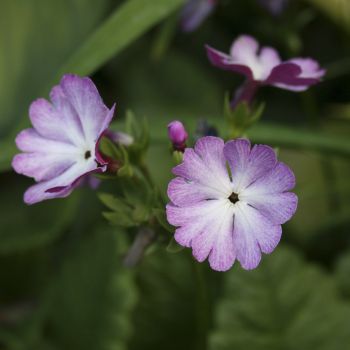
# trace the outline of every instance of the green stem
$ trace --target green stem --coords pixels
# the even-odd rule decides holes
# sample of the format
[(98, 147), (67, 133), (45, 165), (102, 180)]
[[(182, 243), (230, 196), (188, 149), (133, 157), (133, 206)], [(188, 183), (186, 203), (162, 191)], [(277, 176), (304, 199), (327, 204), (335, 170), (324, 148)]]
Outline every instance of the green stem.
[(143, 161), (139, 163), (139, 168), (141, 172), (144, 177), (153, 188), (154, 186), (154, 182), (152, 178), (151, 174), (148, 168)]
[(334, 166), (331, 159), (325, 158), (327, 157), (322, 157), (320, 162), (325, 183), (328, 189), (329, 190), (327, 194), (328, 202), (330, 213), (335, 214), (339, 213), (341, 206), (340, 201), (338, 195), (336, 177)]
[(196, 349), (199, 350), (207, 350), (207, 336), (209, 328), (210, 311), (209, 308), (209, 299), (207, 285), (204, 270), (203, 271), (204, 266), (193, 260), (193, 265), (195, 277), (196, 285), (196, 292), (197, 296), (196, 301), (196, 324), (197, 328)]

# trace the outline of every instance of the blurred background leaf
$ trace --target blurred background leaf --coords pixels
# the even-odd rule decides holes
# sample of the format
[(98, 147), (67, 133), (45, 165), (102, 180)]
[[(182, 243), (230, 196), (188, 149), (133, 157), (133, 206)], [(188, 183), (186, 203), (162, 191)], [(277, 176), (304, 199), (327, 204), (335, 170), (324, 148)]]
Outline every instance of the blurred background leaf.
[(333, 1), (325, 0), (307, 0), (322, 11), (331, 18), (332, 18), (335, 23), (341, 26), (350, 33), (350, 2), (347, 0), (331, 0)]
[(18, 179), (8, 174), (0, 174), (0, 181), (8, 185), (1, 190), (0, 212), (1, 210), (0, 223), (0, 254), (9, 254), (24, 250), (29, 250), (54, 241), (70, 226), (75, 218), (79, 202), (79, 194), (77, 193), (65, 200), (52, 201), (33, 206), (26, 205), (23, 201), (23, 194), (26, 188), (30, 185), (30, 181), (17, 181)]
[(162, 349), (165, 345), (167, 350), (184, 349), (193, 349), (196, 341), (196, 288), (195, 279), (193, 279), (193, 268), (191, 262), (185, 252), (176, 254), (168, 254), (162, 249), (155, 252), (147, 256), (145, 260), (139, 267), (137, 273), (137, 283), (140, 293), (139, 302), (133, 316), (134, 334), (129, 344), (129, 349), (133, 350), (144, 349)]
[(277, 349), (293, 349), (306, 350), (311, 349), (334, 350), (342, 348), (350, 349), (350, 335), (347, 324), (350, 317), (350, 305), (339, 298), (334, 280), (316, 267), (308, 264), (293, 250), (281, 247), (273, 255), (265, 257), (259, 268), (248, 273), (237, 267), (228, 272), (224, 288), (223, 300), (218, 304), (216, 315), (216, 328), (212, 333), (210, 341), (211, 349), (219, 350), (224, 349)]
[[(27, 117), (29, 103), (46, 89), (48, 84), (54, 77), (57, 70), (83, 40), (89, 35), (104, 16), (109, 5), (107, 0), (96, 2), (89, 0), (68, 0), (56, 1), (34, 0), (3, 0), (0, 5), (0, 49), (2, 53), (0, 59), (0, 138), (2, 139), (10, 133), (20, 121)], [(2, 151), (1, 157), (5, 156)]]
[(65, 259), (62, 269), (54, 280), (50, 290), (47, 315), (47, 333), (54, 344), (60, 349), (91, 349), (102, 350), (113, 349), (118, 350), (126, 349), (126, 343), (132, 331), (130, 320), (130, 315), (136, 301), (137, 296), (132, 274), (121, 266), (121, 253), (124, 249), (122, 232), (103, 227), (95, 229), (92, 234), (86, 234), (83, 242), (76, 245)]

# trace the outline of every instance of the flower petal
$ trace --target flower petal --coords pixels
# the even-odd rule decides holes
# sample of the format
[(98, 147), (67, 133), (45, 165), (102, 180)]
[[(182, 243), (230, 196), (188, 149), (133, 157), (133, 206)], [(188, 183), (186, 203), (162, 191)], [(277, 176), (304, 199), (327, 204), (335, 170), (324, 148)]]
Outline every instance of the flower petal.
[(294, 174), (290, 168), (282, 162), (278, 162), (272, 169), (263, 176), (258, 179), (248, 187), (243, 190), (242, 195), (246, 196), (265, 195), (284, 192), (289, 191), (295, 187), (295, 178)]
[(251, 61), (256, 59), (258, 50), (259, 48), (259, 43), (252, 36), (246, 35), (241, 35), (234, 41), (230, 49), (230, 54), (232, 58), (236, 61), (241, 63), (246, 62), (251, 62)]
[(19, 149), (24, 152), (54, 153), (65, 153), (70, 154), (78, 152), (78, 149), (73, 145), (69, 143), (47, 139), (38, 134), (38, 132), (31, 128), (22, 131), (17, 135), (16, 140), (16, 144)]
[(197, 142), (194, 149), (187, 149), (185, 150), (183, 163), (177, 166), (173, 170), (174, 174), (184, 178), (202, 186), (211, 188), (213, 196), (216, 192), (216, 196), (207, 199), (227, 197), (231, 194), (232, 190), (226, 167), (226, 161), (223, 153), (224, 143), (222, 139), (216, 137), (208, 136), (200, 139)]
[(307, 76), (303, 77), (301, 67), (295, 63), (289, 62), (284, 62), (274, 68), (269, 76), (263, 84), (276, 86), (285, 89), (295, 91), (301, 91), (305, 90), (310, 86), (316, 84), (321, 80), (317, 77), (311, 76)]
[(64, 93), (80, 119), (86, 140), (92, 142), (96, 142), (102, 132), (106, 129), (112, 118), (110, 111), (104, 104), (100, 96), (96, 87), (89, 77), (82, 78), (75, 75), (67, 74), (61, 80), (60, 85)]
[(181, 208), (169, 203), (167, 207), (167, 213), (168, 221), (173, 225), (182, 227), (176, 229), (174, 238), (180, 244), (184, 246), (193, 248), (193, 254), (197, 261), (203, 262), (209, 255), (209, 262), (212, 268), (219, 271), (223, 271), (227, 270), (233, 265), (235, 258), (232, 239), (233, 223), (233, 206), (227, 199), (217, 200), (204, 201), (191, 206)]
[(288, 166), (280, 162), (278, 163), (272, 170), (243, 190), (240, 194), (240, 199), (257, 209), (272, 222), (276, 224), (281, 224), (289, 220), (294, 214), (296, 210), (298, 201), (297, 197), (294, 193), (286, 192), (294, 188), (295, 184), (295, 178), (293, 173)]
[(76, 162), (74, 155), (65, 154), (61, 154), (33, 153), (22, 153), (15, 156), (12, 162), (12, 166), (17, 173), (32, 177), (37, 181), (43, 181), (52, 179), (54, 177), (58, 176), (71, 166)]
[[(70, 194), (74, 187), (74, 183), (81, 177), (86, 174), (94, 170), (98, 169), (96, 162), (92, 159), (89, 161), (84, 161), (76, 163), (70, 167), (60, 175), (49, 180), (41, 182), (31, 187), (26, 191), (24, 195), (24, 199), (25, 203), (29, 204), (33, 204), (39, 202), (43, 200), (54, 198), (60, 198), (65, 197)], [(49, 191), (54, 188), (60, 188), (60, 190), (54, 191)]]
[(218, 199), (218, 191), (210, 187), (199, 184), (193, 181), (187, 180), (183, 178), (178, 177), (170, 181), (167, 193), (169, 198), (175, 205), (182, 206), (189, 206), (203, 200), (212, 199)]
[(79, 147), (85, 147), (86, 143), (85, 137), (81, 121), (75, 109), (71, 104), (61, 86), (58, 85), (53, 87), (50, 93), (50, 98), (54, 107), (57, 111), (60, 116), (59, 122), (61, 123), (59, 127), (62, 131), (63, 128), (67, 133), (67, 137), (71, 140), (71, 142)]
[(231, 170), (232, 176), (233, 192), (240, 193), (245, 188), (264, 175), (275, 166), (277, 160), (275, 152), (271, 147), (264, 145), (256, 145), (250, 150), (250, 142), (245, 139), (235, 139), (237, 140), (230, 141), (225, 144), (224, 150), (224, 154), (229, 164)]
[(320, 68), (320, 66), (318, 62), (310, 58), (294, 58), (286, 62), (288, 62), (293, 63), (297, 65), (301, 68), (301, 72), (300, 77), (307, 78), (315, 78), (319, 79), (322, 78), (326, 71), (325, 70)]
[(261, 252), (266, 253), (271, 253), (279, 243), (281, 236), (282, 230), (280, 225), (274, 225), (257, 210), (240, 201), (235, 206), (235, 208), (233, 242), (235, 249), (237, 258), (240, 262), (243, 268), (248, 270), (256, 268), (260, 262), (261, 258)]
[(244, 196), (243, 200), (256, 209), (274, 224), (282, 224), (289, 220), (295, 213), (297, 208), (298, 200), (297, 196), (291, 192), (286, 192), (278, 194), (261, 195), (249, 196)]
[(281, 63), (281, 59), (278, 53), (274, 48), (268, 47), (263, 47), (260, 52), (259, 59), (261, 65), (261, 69), (263, 72), (263, 76), (262, 74), (261, 80), (265, 80), (270, 74), (273, 68)]
[(233, 61), (232, 57), (213, 48), (208, 45), (206, 45), (207, 55), (210, 62), (215, 66), (222, 69), (235, 72), (244, 75), (249, 79), (253, 80), (253, 74), (251, 69), (243, 62), (238, 63)]

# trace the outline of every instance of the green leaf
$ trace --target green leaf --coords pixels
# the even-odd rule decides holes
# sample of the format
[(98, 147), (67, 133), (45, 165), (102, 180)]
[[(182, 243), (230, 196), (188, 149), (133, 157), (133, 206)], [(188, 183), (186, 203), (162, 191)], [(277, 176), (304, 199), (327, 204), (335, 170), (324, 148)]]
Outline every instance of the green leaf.
[(350, 349), (350, 334), (348, 330), (348, 321), (350, 317), (350, 305), (340, 300), (333, 280), (315, 266), (307, 264), (292, 250), (281, 247), (270, 256), (265, 256), (260, 266), (255, 271), (245, 271), (237, 266), (226, 274), (223, 298), (216, 309), (215, 320), (215, 328), (210, 337), (210, 348), (215, 350), (234, 349), (274, 350), (287, 349), (308, 350), (312, 349), (325, 350)]
[[(0, 4), (0, 49), (2, 53), (0, 59), (0, 136), (5, 136), (10, 125), (24, 115), (30, 101), (38, 95), (47, 84), (62, 63), (87, 36), (101, 19), (106, 9), (108, 1), (104, 0), (98, 2), (98, 4), (91, 0), (70, 0), (49, 2), (44, 0), (3, 0)], [(79, 20), (76, 19), (79, 13)]]
[(332, 134), (328, 132), (315, 130), (310, 131), (288, 126), (269, 123), (261, 123), (256, 125), (249, 130), (248, 135), (255, 143), (266, 143), (275, 146), (296, 149), (307, 149), (312, 150), (326, 154), (350, 157), (350, 139)]
[(131, 340), (128, 349), (133, 350), (144, 350), (165, 349), (170, 350), (189, 349), (193, 349), (196, 338), (196, 285), (190, 260), (184, 251), (178, 254), (169, 254), (163, 249), (159, 250), (147, 256), (143, 261), (138, 270), (138, 282), (140, 293), (139, 301), (133, 317), (134, 331), (135, 336)]
[(72, 71), (82, 75), (91, 74), (103, 64), (153, 26), (168, 16), (182, 5), (185, 0), (151, 0), (128, 0), (115, 11), (103, 24), (80, 48), (68, 61), (59, 72), (58, 77), (68, 71)]
[(59, 199), (47, 201), (31, 206), (26, 205), (23, 201), (23, 194), (26, 188), (32, 185), (31, 181), (20, 181), (17, 176), (11, 176), (1, 175), (1, 181), (6, 181), (7, 185), (2, 190), (0, 208), (1, 212), (0, 221), (0, 254), (10, 254), (18, 251), (30, 249), (52, 242), (67, 229), (75, 217), (79, 202), (79, 194), (75, 193), (67, 199)]
[(340, 290), (342, 294), (343, 295), (349, 299), (350, 299), (350, 253), (348, 252), (340, 257), (336, 264), (336, 268), (335, 273), (337, 283)]
[(333, 1), (325, 0), (306, 0), (322, 11), (332, 19), (333, 19), (335, 23), (343, 27), (346, 31), (350, 33), (350, 2), (347, 0), (331, 0)]
[(131, 272), (122, 267), (120, 253), (125, 250), (121, 238), (122, 232), (114, 232), (109, 228), (100, 228), (80, 242), (67, 258), (62, 269), (53, 286), (50, 301), (51, 308), (48, 317), (49, 338), (61, 349), (71, 350), (84, 349), (105, 350), (110, 349), (121, 350), (126, 348), (125, 344), (131, 332), (131, 325), (129, 317), (136, 301), (136, 293)]
[(176, 242), (174, 238), (172, 238), (169, 243), (166, 249), (168, 253), (177, 253), (183, 250), (184, 248), (184, 247), (180, 245)]

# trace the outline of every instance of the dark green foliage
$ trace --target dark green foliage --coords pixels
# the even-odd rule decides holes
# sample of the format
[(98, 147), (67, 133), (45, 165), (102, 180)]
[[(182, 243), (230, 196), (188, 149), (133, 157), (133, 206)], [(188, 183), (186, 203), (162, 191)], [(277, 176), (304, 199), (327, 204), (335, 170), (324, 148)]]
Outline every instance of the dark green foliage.
[(196, 341), (196, 297), (197, 289), (195, 281), (193, 267), (188, 255), (183, 252), (179, 254), (168, 254), (163, 250), (159, 250), (152, 254), (147, 256), (145, 260), (138, 269), (137, 274), (137, 280), (140, 292), (139, 302), (133, 316), (134, 332), (134, 337), (131, 339), (129, 347), (132, 350), (145, 349), (161, 349), (165, 348), (170, 350), (181, 349), (192, 349)]
[(282, 247), (271, 256), (265, 256), (263, 261), (257, 270), (248, 272), (236, 267), (227, 274), (224, 289), (223, 298), (218, 304), (215, 317), (215, 326), (210, 339), (211, 348), (216, 350), (233, 349), (261, 350), (266, 349), (298, 349), (302, 350), (315, 349), (329, 350), (344, 349), (350, 349), (350, 336), (348, 325), (350, 317), (350, 304), (340, 299), (333, 279), (317, 267), (302, 260), (298, 254), (293, 250)]
[(121, 266), (121, 253), (124, 249), (122, 242), (121, 232), (109, 229), (98, 229), (91, 235), (87, 235), (82, 243), (67, 256), (62, 268), (51, 287), (48, 311), (47, 330), (48, 337), (60, 348), (68, 349), (126, 349), (125, 344), (131, 332), (131, 325), (128, 317), (136, 301), (136, 293), (132, 274)]
[[(178, 14), (186, 0), (1, 0), (0, 5), (0, 337), (0, 350), (339, 350), (350, 350), (350, 230), (350, 189), (349, 185), (350, 129), (349, 0), (320, 0), (290, 1), (285, 13), (273, 17), (254, 0), (220, 1), (215, 13), (194, 33), (182, 34), (178, 26)], [(216, 127), (222, 137), (244, 130), (253, 143), (264, 143), (279, 148), (279, 158), (290, 166), (296, 174), (299, 208), (293, 220), (284, 226), (283, 243), (254, 271), (243, 271), (237, 263), (231, 271), (224, 273), (210, 271), (207, 263), (199, 264), (194, 262), (189, 249), (183, 249), (172, 239), (175, 228), (167, 223), (165, 209), (167, 184), (172, 177), (171, 168), (181, 161), (182, 153), (172, 154), (167, 134), (167, 124), (174, 119), (183, 121), (189, 134), (188, 146), (192, 146), (198, 134), (198, 123), (204, 120)], [(33, 98), (48, 97), (49, 89), (60, 80), (62, 73), (75, 73), (92, 76), (107, 106), (116, 102), (116, 115), (111, 129), (130, 133), (134, 140), (131, 146), (120, 146), (103, 137), (101, 147), (104, 154), (119, 161), (114, 171), (98, 175), (102, 182), (97, 191), (80, 188), (67, 198), (26, 206), (22, 200), (24, 190), (35, 182), (11, 172), (11, 158), (17, 152), (14, 139), (18, 131), (29, 126), (28, 107)], [(234, 37), (242, 33), (254, 35), (262, 44), (276, 47), (285, 60), (296, 55), (317, 58), (328, 71), (324, 81), (305, 93), (295, 93), (269, 88), (260, 89), (253, 109), (242, 103), (233, 114), (221, 110), (225, 91), (233, 92), (243, 81), (240, 76), (213, 68), (207, 60), (204, 47), (207, 43), (227, 52)], [(143, 259), (132, 269), (123, 265), (141, 225), (152, 233), (151, 245), (146, 244)]]

